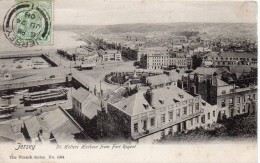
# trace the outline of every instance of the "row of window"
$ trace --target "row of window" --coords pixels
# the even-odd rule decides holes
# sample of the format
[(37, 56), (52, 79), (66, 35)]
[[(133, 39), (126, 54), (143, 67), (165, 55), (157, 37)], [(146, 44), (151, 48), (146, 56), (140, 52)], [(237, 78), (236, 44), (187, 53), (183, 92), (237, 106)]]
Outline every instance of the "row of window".
[[(199, 123), (199, 117), (195, 117), (193, 121), (193, 118), (187, 121), (180, 123), (176, 125), (177, 129), (177, 132), (180, 132), (181, 130), (181, 124), (182, 126), (182, 130), (186, 130), (186, 123), (189, 122), (192, 127), (193, 125)], [(172, 126), (168, 128), (168, 134), (171, 134), (169, 135), (173, 134), (173, 126)], [(166, 129), (165, 129), (161, 131), (161, 138), (163, 138), (166, 134)]]
[[(202, 115), (201, 118), (201, 122), (204, 123), (205, 123), (205, 115)], [(208, 120), (210, 120), (211, 116), (210, 112), (208, 112), (207, 117)], [(216, 115), (215, 111), (213, 111), (212, 114), (213, 117), (217, 116)]]
[[(161, 114), (160, 119), (160, 123), (162, 124), (166, 123), (166, 114), (164, 113), (165, 114)], [(188, 108), (186, 105), (182, 110), (182, 117), (188, 115)], [(173, 121), (174, 116), (172, 115), (174, 115), (174, 111), (170, 111), (168, 112), (169, 118), (170, 123), (172, 121)], [(155, 117), (151, 117), (153, 118), (150, 118), (150, 126), (153, 127), (155, 126)], [(177, 119), (181, 117), (181, 109), (177, 109), (176, 112), (176, 117)], [(194, 113), (193, 106), (194, 105), (190, 105), (189, 108), (189, 115), (192, 115)], [(147, 130), (147, 120), (143, 120), (143, 130)], [(137, 133), (138, 133), (138, 123), (134, 123), (134, 132)], [(195, 106), (195, 112), (198, 112), (199, 110), (199, 103), (196, 103)]]
[[(150, 126), (153, 127), (155, 126), (155, 117), (151, 117), (153, 118), (150, 118)], [(147, 130), (147, 120), (143, 120), (143, 124), (142, 128), (143, 130)], [(138, 133), (138, 123), (134, 123), (134, 132), (137, 133)]]
[[(225, 60), (235, 60), (233, 61), (244, 60), (248, 61), (251, 59), (249, 58), (225, 58)], [(215, 57), (217, 58), (212, 57), (213, 60), (224, 60), (224, 58), (222, 57)], [(211, 59), (211, 57), (208, 58)]]
[[(243, 113), (245, 113), (246, 107), (247, 106), (243, 106), (242, 114)], [(240, 114), (240, 107), (237, 107), (237, 114)]]
[[(241, 102), (241, 98), (242, 98), (242, 103), (245, 103), (246, 101), (246, 96), (243, 97), (237, 97), (236, 96), (236, 101), (239, 105)], [(221, 102), (221, 107), (226, 107), (226, 99), (222, 99)], [(233, 99), (234, 100), (231, 96), (231, 98), (229, 98), (229, 104), (234, 104), (234, 103)], [(252, 94), (252, 99), (255, 100), (256, 99), (256, 95), (254, 94)], [(247, 100), (251, 99), (251, 95), (247, 95)]]

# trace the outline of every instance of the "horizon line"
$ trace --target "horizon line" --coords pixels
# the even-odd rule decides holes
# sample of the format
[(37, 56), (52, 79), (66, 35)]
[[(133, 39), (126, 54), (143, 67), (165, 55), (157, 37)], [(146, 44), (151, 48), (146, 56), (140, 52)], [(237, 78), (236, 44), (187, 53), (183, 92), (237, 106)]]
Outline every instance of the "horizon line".
[(187, 23), (187, 24), (190, 23), (205, 24), (256, 24), (259, 22), (170, 22), (166, 23), (162, 22), (163, 23), (126, 23), (110, 24), (54, 24), (54, 26), (57, 25), (63, 25), (78, 26), (102, 26), (117, 25), (127, 25), (142, 24), (168, 24)]

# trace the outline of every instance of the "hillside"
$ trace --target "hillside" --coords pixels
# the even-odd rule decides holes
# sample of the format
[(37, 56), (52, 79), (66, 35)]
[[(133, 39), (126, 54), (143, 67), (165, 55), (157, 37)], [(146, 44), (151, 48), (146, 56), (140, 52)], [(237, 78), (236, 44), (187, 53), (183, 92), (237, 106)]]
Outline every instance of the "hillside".
[(95, 30), (94, 33), (104, 34), (108, 34), (129, 33), (139, 33), (140, 35), (150, 33), (168, 33), (172, 36), (181, 35), (182, 32), (187, 31), (193, 31), (198, 32), (198, 36), (202, 36), (208, 38), (224, 37), (227, 38), (247, 38), (253, 40), (257, 40), (257, 25), (255, 24), (245, 24), (237, 23), (239, 24), (231, 23), (172, 23), (170, 24), (126, 24), (110, 25), (101, 27)]

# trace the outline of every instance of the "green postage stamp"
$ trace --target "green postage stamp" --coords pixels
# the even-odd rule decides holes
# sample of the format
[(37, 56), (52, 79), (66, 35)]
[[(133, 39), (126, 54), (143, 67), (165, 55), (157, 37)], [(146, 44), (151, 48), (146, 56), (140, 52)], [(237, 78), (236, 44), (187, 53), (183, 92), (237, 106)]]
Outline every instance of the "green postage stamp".
[(3, 26), (3, 30), (7, 39), (13, 44), (18, 47), (31, 47), (35, 45), (51, 45), (53, 42), (53, 0), (16, 0), (16, 4), (11, 8), (9, 10), (5, 16)]

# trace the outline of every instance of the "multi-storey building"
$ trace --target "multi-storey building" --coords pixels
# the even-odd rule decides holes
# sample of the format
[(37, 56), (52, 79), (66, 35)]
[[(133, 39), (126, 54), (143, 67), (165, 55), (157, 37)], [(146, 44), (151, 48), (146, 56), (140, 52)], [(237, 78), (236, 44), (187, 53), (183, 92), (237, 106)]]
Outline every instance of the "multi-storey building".
[(96, 116), (98, 115), (98, 112), (100, 112), (102, 108), (101, 105), (101, 101), (94, 95), (88, 91), (81, 87), (72, 93), (72, 109), (75, 116), (79, 121), (80, 123), (84, 125), (88, 125), (91, 120)]
[(214, 75), (212, 78), (209, 78), (202, 81), (199, 80), (201, 79), (195, 80), (195, 84), (197, 91), (197, 93), (201, 95), (202, 99), (203, 99), (213, 105), (217, 105), (217, 107), (219, 111), (219, 117), (221, 120), (224, 116), (228, 118), (228, 117), (232, 117), (239, 114), (250, 113), (254, 112), (257, 106), (257, 87), (255, 83), (249, 84), (249, 86), (241, 87), (238, 86), (234, 84), (229, 84), (223, 81)]
[(167, 47), (163, 46), (165, 47), (145, 47), (138, 49), (138, 54), (137, 52), (138, 57), (137, 57), (138, 59), (136, 60), (140, 61), (142, 56), (153, 54), (159, 54), (157, 55), (161, 54), (159, 55), (165, 54), (169, 54), (169, 53), (171, 50), (172, 49)]
[[(21, 131), (23, 135), (19, 135), (18, 140), (22, 137), (24, 137), (28, 142), (28, 140), (34, 143), (59, 143), (57, 144), (68, 142), (77, 143), (77, 137), (76, 135), (80, 136), (81, 132), (79, 128), (75, 125), (75, 121), (70, 118), (69, 119), (69, 114), (64, 110), (62, 108), (58, 108), (52, 111), (46, 112), (45, 112), (37, 116), (30, 117), (27, 119), (15, 121), (13, 122), (20, 124), (19, 126), (15, 125), (14, 129), (13, 127), (14, 132), (17, 132), (17, 129)], [(22, 124), (19, 122), (23, 122)]]
[(102, 60), (103, 61), (105, 62), (110, 61), (122, 61), (122, 56), (120, 51), (116, 50), (107, 50), (103, 51), (99, 51), (100, 56), (101, 54)]
[(175, 57), (171, 54), (167, 53), (165, 54), (155, 53), (151, 53), (147, 55), (147, 69), (159, 69), (166, 68), (172, 66), (176, 66), (176, 68), (186, 69), (191, 63), (191, 60), (186, 58), (185, 56), (181, 56)]
[(205, 66), (216, 66), (214, 67), (224, 66), (243, 65), (257, 65), (257, 55), (252, 53), (248, 53), (242, 52), (244, 53), (236, 52), (220, 52), (222, 53), (216, 52), (212, 52), (207, 54), (202, 58), (202, 65)]
[(255, 111), (256, 107), (257, 97), (257, 87), (254, 85), (244, 88), (239, 88), (234, 85), (224, 84), (220, 86), (217, 86), (217, 105), (220, 112), (220, 118), (222, 118), (224, 114), (227, 117), (232, 117), (236, 115), (247, 113), (251, 113)]
[(146, 83), (150, 88), (154, 89), (161, 88), (166, 86), (175, 85), (175, 86), (177, 85), (177, 81), (182, 78), (181, 77), (177, 72), (171, 72), (167, 75), (168, 74), (163, 74), (152, 76), (146, 77)]
[[(113, 104), (108, 103), (107, 112), (114, 117), (115, 121), (120, 122), (116, 124), (121, 126), (116, 128), (122, 131), (117, 131), (124, 133), (125, 137), (131, 138), (132, 140), (140, 142), (151, 142), (161, 138), (168, 134), (172, 134), (189, 130), (201, 126), (209, 122), (204, 120), (201, 116), (205, 118), (205, 114), (202, 109), (203, 106), (200, 95), (192, 96), (183, 90), (175, 86), (167, 86), (162, 88), (147, 90), (147, 92), (139, 92), (123, 100)], [(209, 118), (213, 118), (213, 115), (209, 117)], [(213, 108), (208, 106), (207, 106), (207, 108)], [(207, 111), (207, 117), (209, 112)], [(203, 101), (206, 104), (207, 103)]]

